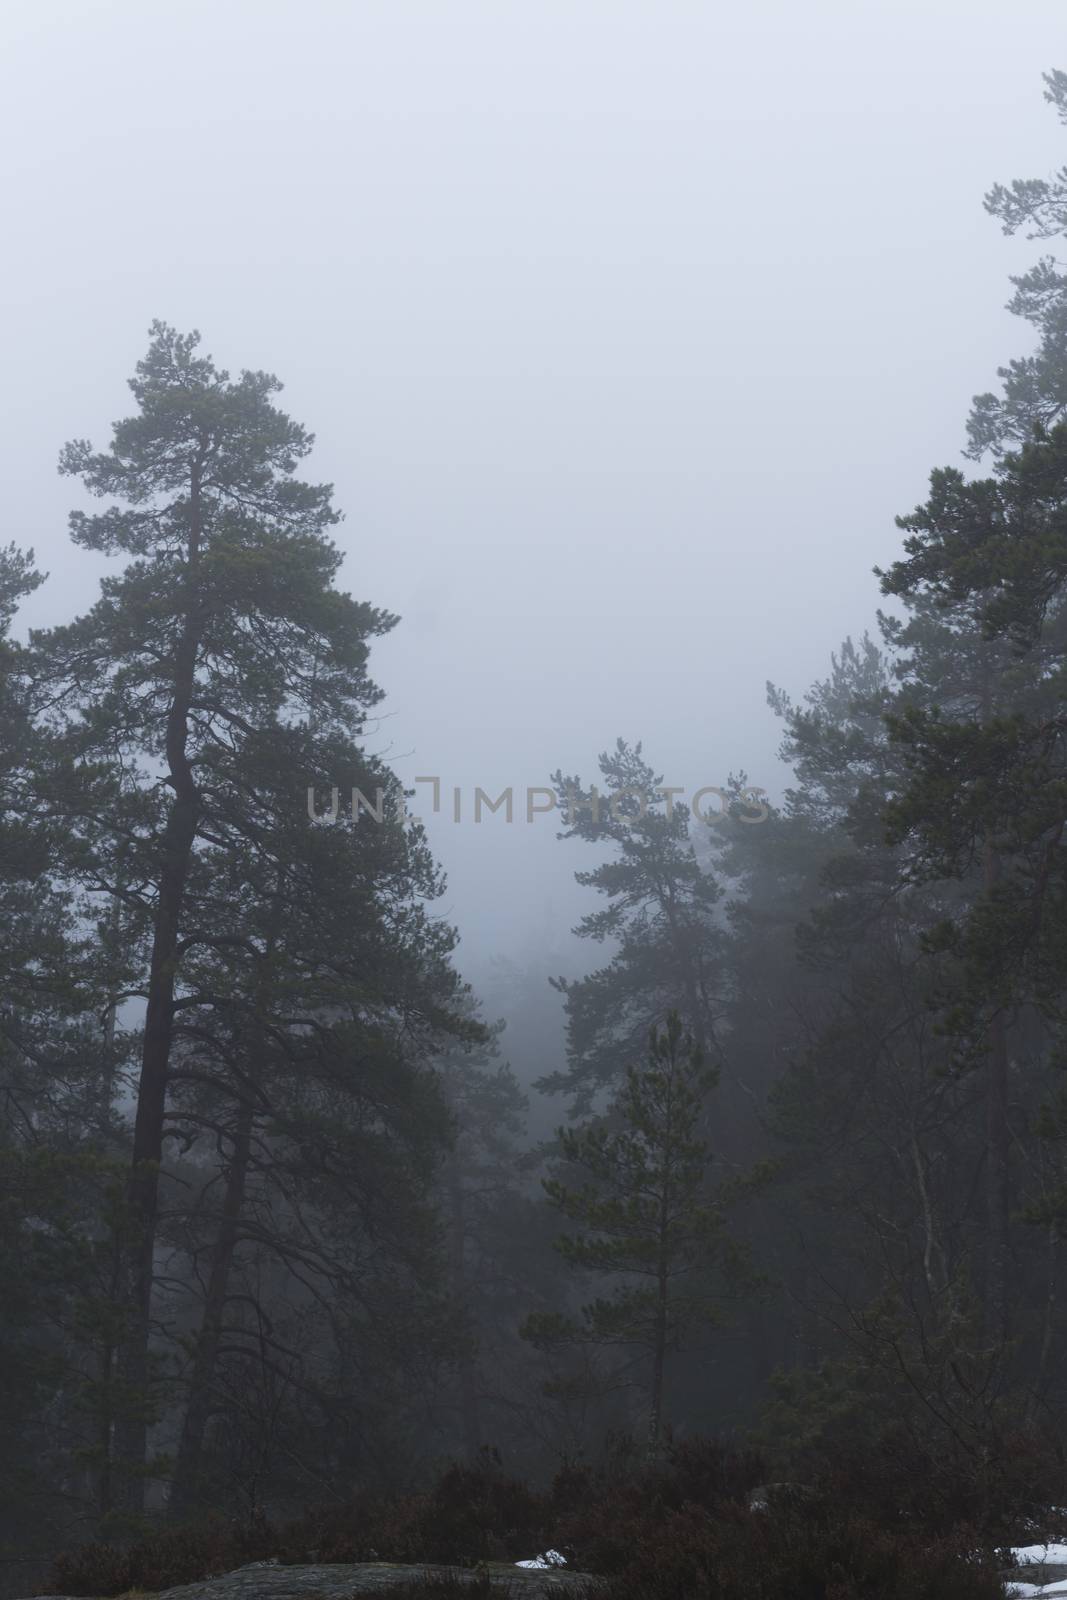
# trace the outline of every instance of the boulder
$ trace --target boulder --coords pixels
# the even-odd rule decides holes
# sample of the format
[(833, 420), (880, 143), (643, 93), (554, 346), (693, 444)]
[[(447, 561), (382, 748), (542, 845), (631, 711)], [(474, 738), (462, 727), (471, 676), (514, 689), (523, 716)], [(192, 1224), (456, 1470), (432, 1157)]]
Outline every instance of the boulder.
[(816, 1491), (811, 1485), (793, 1481), (778, 1481), (760, 1485), (751, 1491), (748, 1502), (751, 1511), (765, 1511), (773, 1509), (777, 1505), (789, 1508), (797, 1508), (809, 1503), (816, 1497)]
[[(359, 1596), (380, 1594), (424, 1576), (449, 1576), (467, 1583), (486, 1572), (517, 1600), (560, 1600), (568, 1595), (580, 1600), (597, 1581), (591, 1575), (562, 1570), (558, 1567), (526, 1568), (509, 1563), (489, 1563), (476, 1570), (434, 1565), (404, 1565), (381, 1562), (354, 1564), (281, 1565), (268, 1562), (252, 1563), (228, 1574), (161, 1591), (153, 1600), (352, 1600)], [(36, 1600), (71, 1600), (53, 1596)]]

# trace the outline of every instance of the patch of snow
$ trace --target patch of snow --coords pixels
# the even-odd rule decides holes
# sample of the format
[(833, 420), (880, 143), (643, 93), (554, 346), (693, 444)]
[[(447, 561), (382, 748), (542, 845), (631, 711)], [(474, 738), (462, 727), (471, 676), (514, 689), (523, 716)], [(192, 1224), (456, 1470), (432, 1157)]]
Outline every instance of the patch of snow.
[(514, 1564), (518, 1567), (529, 1569), (543, 1569), (566, 1566), (566, 1558), (556, 1550), (550, 1550), (531, 1560), (519, 1561)]
[[(1047, 1564), (1060, 1566), (1067, 1565), (1067, 1543), (1046, 1543), (1012, 1547), (1009, 1553), (1016, 1564), (1033, 1567)], [(1021, 1581), (1009, 1581), (1005, 1591), (1014, 1600), (1032, 1600), (1037, 1597), (1043, 1600), (1067, 1600), (1067, 1579), (1061, 1578), (1047, 1584), (1038, 1584)]]

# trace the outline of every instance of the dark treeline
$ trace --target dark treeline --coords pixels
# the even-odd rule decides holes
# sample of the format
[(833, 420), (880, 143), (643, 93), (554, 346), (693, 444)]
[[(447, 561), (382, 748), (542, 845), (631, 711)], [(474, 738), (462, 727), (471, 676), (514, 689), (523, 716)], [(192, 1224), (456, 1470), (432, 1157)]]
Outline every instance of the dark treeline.
[[(395, 775), (367, 749), (379, 689), (370, 677), (370, 647), (397, 619), (340, 591), (331, 489), (299, 477), (312, 438), (276, 404), (277, 380), (250, 370), (234, 379), (201, 354), (197, 338), (158, 323), (131, 385), (135, 407), (104, 448), (68, 443), (60, 465), (100, 506), (71, 514), (71, 539), (117, 560), (92, 606), (69, 623), (20, 639), (18, 605), (41, 581), (30, 552), (0, 551), (0, 1085), (2, 1540), (11, 1559), (215, 1511), (250, 1523), (382, 1485), (399, 1490), (489, 1447), (531, 1482), (626, 1437), (653, 1464), (668, 1441), (705, 1433), (760, 1441), (785, 1475), (811, 1476), (838, 1451), (901, 1441), (924, 1462), (966, 1461), (996, 1495), (998, 1462), (1056, 1440), (1066, 1423), (1067, 1287), (1060, 1279), (1067, 1198), (1067, 684), (1067, 278), (1049, 257), (1015, 282), (1013, 309), (1037, 329), (1036, 353), (1009, 366), (968, 422), (973, 474), (939, 468), (879, 579), (890, 604), (876, 636), (846, 641), (803, 697), (768, 689), (792, 783), (779, 806), (753, 808), (744, 775), (722, 778), (728, 813), (710, 826), (662, 795), (653, 730), (629, 729), (583, 773), (553, 776), (570, 813), (560, 835), (590, 904), (578, 928), (591, 970), (520, 1000), (505, 1031), (456, 970), (453, 932), (434, 910), (444, 883)], [(1067, 179), (994, 188), (986, 204), (1008, 232), (1067, 233)], [(381, 818), (309, 820), (307, 790), (384, 796)], [(522, 1083), (509, 1058), (558, 1099), (558, 1135), (531, 1138)], [(1051, 74), (1047, 96), (1067, 124), (1067, 75)], [(551, 1011), (566, 1019), (566, 1052), (556, 1051)]]

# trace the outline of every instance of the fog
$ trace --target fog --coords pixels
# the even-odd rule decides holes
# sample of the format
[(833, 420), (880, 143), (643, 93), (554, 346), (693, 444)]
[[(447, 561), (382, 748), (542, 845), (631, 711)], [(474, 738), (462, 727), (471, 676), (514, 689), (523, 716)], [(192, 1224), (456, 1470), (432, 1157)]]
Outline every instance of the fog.
[[(336, 1594), (363, 1562), (475, 1568), (556, 1552), (609, 1600), (695, 1600), (804, 1592), (1000, 1597), (1018, 1550), (1017, 1576), (1067, 1579), (1067, 1340), (1062, 1249), (1067, 1232), (1067, 273), (1054, 256), (1067, 234), (1063, 0), (763, 0), (732, 8), (689, 0), (206, 0), (39, 3), (0, 16), (6, 363), (0, 622), (0, 1594)], [(317, 829), (332, 785), (396, 794), (398, 777), (427, 836), (397, 814)], [(197, 1583), (251, 1563), (280, 1570), (207, 1593)]]
[[(474, 786), (526, 792), (559, 766), (587, 777), (616, 736), (639, 739), (668, 782), (694, 789), (740, 769), (776, 796), (782, 783), (764, 681), (803, 691), (844, 636), (872, 624), (878, 593), (869, 571), (897, 548), (893, 517), (921, 500), (932, 463), (958, 461), (965, 407), (1019, 342), (1001, 305), (1008, 273), (1033, 252), (983, 215), (980, 198), (996, 175), (1047, 170), (1050, 128), (1039, 80), (1063, 37), (1058, 3), (790, 4), (509, 3), (62, 5), (46, 2), (8, 14), (3, 62), (6, 340), (5, 523), (51, 572), (21, 620), (61, 621), (87, 599), (103, 562), (66, 541), (72, 489), (53, 472), (57, 448), (71, 436), (104, 442), (153, 316), (196, 329), (222, 365), (275, 370), (286, 386), (282, 404), (318, 435), (310, 472), (336, 484), (347, 587), (403, 619), (373, 658), (388, 699), (376, 741), (405, 779), (438, 774), (446, 797), (438, 817), (419, 791), (471, 977), (498, 953), (526, 963), (547, 925), (557, 936), (583, 905), (551, 818), (470, 821)], [(457, 826), (447, 798), (456, 785), (467, 803)]]

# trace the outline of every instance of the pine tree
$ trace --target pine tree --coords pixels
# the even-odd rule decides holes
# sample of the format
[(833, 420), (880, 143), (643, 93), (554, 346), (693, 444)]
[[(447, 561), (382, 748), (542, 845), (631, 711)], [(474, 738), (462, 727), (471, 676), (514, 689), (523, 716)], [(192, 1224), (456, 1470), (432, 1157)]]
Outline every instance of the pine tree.
[(560, 1155), (584, 1180), (579, 1188), (555, 1178), (543, 1181), (547, 1197), (581, 1231), (560, 1237), (557, 1248), (572, 1267), (620, 1279), (611, 1295), (583, 1306), (581, 1323), (560, 1314), (536, 1314), (527, 1319), (523, 1334), (541, 1347), (558, 1348), (577, 1344), (638, 1351), (625, 1366), (647, 1365), (649, 1449), (658, 1449), (663, 1425), (666, 1361), (687, 1334), (716, 1320), (723, 1299), (723, 1277), (737, 1280), (743, 1257), (726, 1232), (726, 1209), (736, 1185), (708, 1189), (709, 1149), (697, 1131), (706, 1097), (717, 1079), (675, 1012), (671, 1012), (662, 1031), (651, 1030), (647, 1066), (630, 1068), (605, 1121), (559, 1130)]
[[(1002, 386), (999, 396), (991, 392), (976, 396), (968, 423), (969, 447), (967, 454), (978, 460), (989, 450), (995, 457), (1020, 447), (1067, 417), (1067, 275), (1054, 256), (1044, 256), (1027, 272), (1011, 279), (1015, 292), (1007, 308), (1035, 327), (1040, 335), (1036, 352), (997, 370)], [(1067, 235), (1067, 171), (1061, 168), (1053, 180), (1015, 180), (1009, 185), (995, 184), (985, 197), (986, 210), (1001, 221), (1004, 233), (1010, 236), (1026, 228), (1028, 238), (1051, 239)], [(1054, 107), (1061, 123), (1067, 125), (1067, 73), (1056, 70), (1044, 75), (1046, 101)]]
[(104, 581), (99, 602), (78, 621), (36, 638), (37, 670), (47, 680), (65, 746), (52, 772), (51, 803), (82, 849), (78, 878), (91, 891), (128, 900), (151, 923), (149, 968), (142, 991), (146, 1009), (128, 1190), (130, 1226), (121, 1286), (136, 1326), (123, 1351), (123, 1382), (145, 1396), (141, 1416), (127, 1420), (117, 1446), (130, 1477), (130, 1507), (138, 1506), (152, 1404), (149, 1364), (154, 1257), (172, 1052), (186, 966), (216, 935), (191, 898), (198, 856), (236, 792), (235, 762), (245, 742), (274, 721), (292, 724), (309, 719), (342, 738), (357, 739), (378, 692), (367, 676), (368, 641), (395, 620), (343, 594), (333, 585), (341, 557), (327, 535), (339, 519), (328, 487), (301, 482), (293, 475), (313, 438), (272, 403), (279, 382), (266, 373), (244, 371), (236, 381), (195, 350), (199, 339), (156, 322), (147, 354), (130, 383), (138, 411), (115, 426), (111, 447), (100, 454), (82, 440), (66, 446), (59, 467), (111, 504), (98, 514), (71, 513), (71, 536), (80, 546), (128, 558), (122, 573)]
[(716, 914), (724, 893), (720, 884), (699, 862), (690, 843), (688, 808), (662, 793), (662, 780), (644, 758), (640, 743), (632, 747), (619, 738), (614, 749), (598, 758), (602, 787), (584, 790), (577, 776), (552, 775), (566, 826), (560, 836), (612, 847), (612, 857), (595, 868), (575, 873), (577, 883), (595, 890), (609, 903), (584, 917), (574, 932), (595, 942), (618, 941), (612, 960), (585, 978), (552, 980), (564, 997), (567, 1016), (567, 1071), (546, 1077), (537, 1087), (572, 1094), (576, 1111), (588, 1111), (597, 1092), (616, 1084), (657, 1018), (676, 1008), (701, 1051), (710, 1057), (716, 1050), (716, 1029), (723, 1010), (722, 975), (726, 933)]

